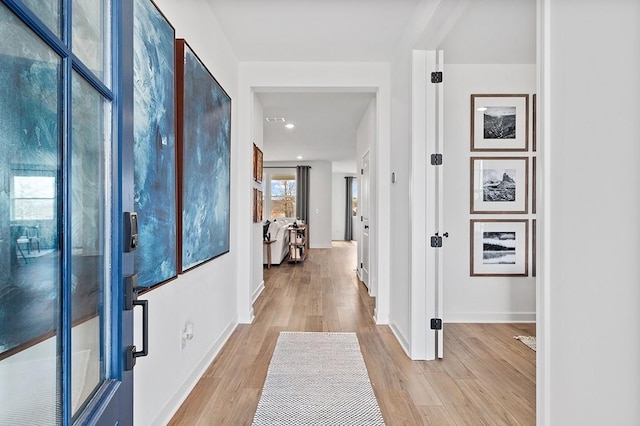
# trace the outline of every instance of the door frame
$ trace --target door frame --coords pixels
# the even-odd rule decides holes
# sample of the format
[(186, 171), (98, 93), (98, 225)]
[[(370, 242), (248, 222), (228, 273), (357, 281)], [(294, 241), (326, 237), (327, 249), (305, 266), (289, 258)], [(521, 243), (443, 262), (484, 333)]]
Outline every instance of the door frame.
[[(360, 160), (361, 178), (359, 184), (358, 192), (360, 197), (358, 203), (359, 206), (366, 207), (367, 223), (371, 223), (371, 213), (370, 215), (371, 205), (370, 183), (371, 177), (371, 156), (370, 147), (364, 151)], [(364, 239), (364, 215), (360, 214), (361, 219), (359, 222), (360, 229), (359, 231), (360, 239), (358, 243), (358, 274), (359, 278), (367, 288), (369, 295), (375, 297), (378, 291), (371, 284), (370, 273), (371, 247), (371, 229), (370, 224), (367, 241), (367, 248), (369, 261), (367, 265), (367, 279), (365, 282), (363, 273), (364, 267), (364, 252), (365, 248)], [(363, 189), (365, 185), (363, 185), (364, 179), (364, 161), (366, 157), (368, 164), (367, 172), (366, 193), (366, 197), (363, 196), (365, 192)], [(364, 198), (365, 202), (362, 202)]]

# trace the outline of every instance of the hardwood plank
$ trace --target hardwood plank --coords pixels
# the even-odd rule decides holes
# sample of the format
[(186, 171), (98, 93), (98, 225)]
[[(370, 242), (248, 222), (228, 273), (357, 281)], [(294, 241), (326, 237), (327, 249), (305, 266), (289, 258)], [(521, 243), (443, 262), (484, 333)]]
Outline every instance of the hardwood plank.
[(297, 264), (283, 263), (264, 270), (265, 289), (254, 305), (255, 319), (251, 325), (239, 325), (172, 420), (170, 425), (251, 425), (278, 336), (281, 331), (311, 331), (356, 332), (375, 393), (387, 425), (535, 425), (535, 352), (513, 339), (513, 335), (535, 335), (535, 324), (445, 324), (445, 359), (430, 362), (414, 361), (408, 358), (388, 326), (374, 324), (373, 317), (375, 302), (355, 274), (356, 246), (349, 242), (334, 242), (332, 249), (310, 249), (306, 260)]

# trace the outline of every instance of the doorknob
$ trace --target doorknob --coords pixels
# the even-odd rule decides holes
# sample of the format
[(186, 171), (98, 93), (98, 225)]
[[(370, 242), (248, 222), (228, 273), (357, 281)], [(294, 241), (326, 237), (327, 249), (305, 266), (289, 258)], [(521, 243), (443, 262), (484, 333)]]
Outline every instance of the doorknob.
[(366, 225), (365, 224), (364, 229), (369, 229), (369, 227), (370, 226)]

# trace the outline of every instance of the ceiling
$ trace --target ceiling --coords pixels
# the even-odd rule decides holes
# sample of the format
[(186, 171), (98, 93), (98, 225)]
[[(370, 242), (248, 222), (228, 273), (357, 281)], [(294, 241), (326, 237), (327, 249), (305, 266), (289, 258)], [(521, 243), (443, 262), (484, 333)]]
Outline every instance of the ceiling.
[[(390, 61), (398, 44), (415, 13), (434, 0), (195, 0), (209, 3), (239, 61)], [(356, 173), (355, 132), (373, 94), (358, 93), (258, 93), (266, 117), (283, 117), (297, 126), (292, 130), (285, 129), (281, 123), (264, 123), (264, 161), (295, 161), (300, 154), (304, 160), (332, 160), (334, 172)], [(429, 22), (441, 33), (436, 46), (445, 49), (446, 63), (535, 63), (535, 31), (536, 13), (535, 0), (442, 0), (440, 10), (447, 10)]]

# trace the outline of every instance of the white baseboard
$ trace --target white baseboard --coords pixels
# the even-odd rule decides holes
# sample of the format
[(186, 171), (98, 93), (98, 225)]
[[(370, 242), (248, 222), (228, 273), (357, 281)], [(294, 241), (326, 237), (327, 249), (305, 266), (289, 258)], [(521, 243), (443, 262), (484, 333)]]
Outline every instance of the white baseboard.
[(168, 424), (169, 422), (187, 398), (207, 369), (219, 353), (222, 348), (238, 325), (237, 316), (225, 329), (220, 337), (215, 341), (210, 350), (206, 353), (180, 388), (176, 390), (175, 394), (164, 406), (151, 424)]
[(536, 323), (536, 312), (483, 312), (473, 313), (465, 312), (463, 313), (448, 313), (443, 316), (443, 322), (446, 323)]
[(262, 281), (258, 287), (254, 292), (252, 295), (252, 304), (255, 303), (258, 298), (264, 289), (264, 281)]
[(393, 334), (396, 338), (402, 348), (407, 356), (410, 358), (410, 347), (407, 341), (394, 324), (389, 324), (389, 326)]

